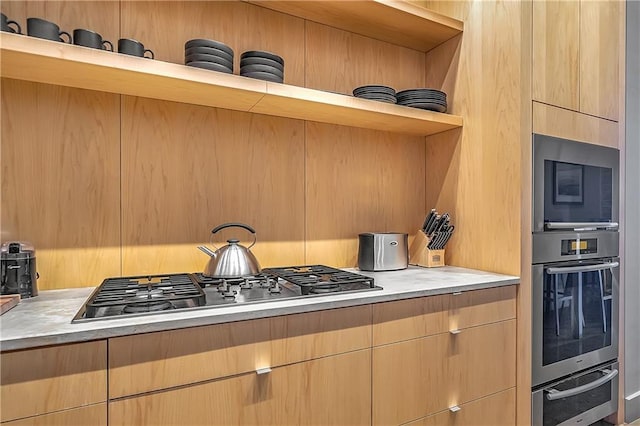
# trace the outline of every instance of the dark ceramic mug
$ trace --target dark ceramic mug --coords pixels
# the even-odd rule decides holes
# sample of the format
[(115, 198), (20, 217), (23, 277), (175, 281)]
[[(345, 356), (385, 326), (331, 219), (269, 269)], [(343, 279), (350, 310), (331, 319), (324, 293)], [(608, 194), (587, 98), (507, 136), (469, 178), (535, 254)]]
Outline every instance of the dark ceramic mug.
[[(1, 31), (13, 33), (21, 34), (21, 28), (19, 24), (15, 21), (7, 19), (9, 18), (4, 14), (2, 12), (0, 20), (1, 28), (0, 26)], [(16, 30), (9, 25), (14, 23), (17, 28)]]
[[(103, 50), (108, 50), (113, 52), (114, 48), (111, 42), (107, 40), (103, 40), (101, 35), (93, 31), (84, 29), (75, 29), (73, 32), (73, 43), (76, 45)], [(108, 44), (109, 48), (106, 48)]]
[(72, 43), (72, 36), (68, 33), (64, 31), (61, 31), (58, 25), (52, 22), (38, 18), (27, 18), (27, 33), (29, 36), (56, 41), (60, 41), (64, 42), (66, 41), (60, 36), (65, 35), (69, 38), (65, 43)]
[[(135, 40), (131, 39), (120, 39), (118, 42), (118, 52), (124, 54), (140, 57), (146, 57), (144, 58), (154, 59), (154, 53), (149, 49), (145, 49), (143, 44)], [(149, 57), (145, 56), (145, 52), (149, 52), (151, 56)]]

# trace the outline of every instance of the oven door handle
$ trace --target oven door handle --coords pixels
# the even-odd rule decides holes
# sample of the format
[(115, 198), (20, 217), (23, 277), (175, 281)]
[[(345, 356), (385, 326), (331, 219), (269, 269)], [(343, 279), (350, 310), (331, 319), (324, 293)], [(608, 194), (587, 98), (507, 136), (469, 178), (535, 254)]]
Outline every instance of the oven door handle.
[(567, 267), (550, 267), (546, 268), (546, 273), (550, 275), (559, 274), (580, 272), (584, 272), (604, 270), (619, 267), (619, 262), (615, 261), (614, 262), (610, 262), (592, 265), (571, 266)]
[(568, 397), (570, 397), (589, 391), (598, 387), (605, 383), (609, 382), (619, 374), (617, 369), (610, 370), (606, 369), (600, 371), (605, 375), (600, 378), (593, 381), (593, 382), (563, 391), (559, 391), (553, 388), (546, 390), (547, 393), (546, 398), (551, 401)]
[(545, 222), (545, 227), (548, 229), (569, 229), (577, 232), (582, 231), (594, 231), (598, 229), (603, 229), (618, 230), (620, 225), (616, 222)]

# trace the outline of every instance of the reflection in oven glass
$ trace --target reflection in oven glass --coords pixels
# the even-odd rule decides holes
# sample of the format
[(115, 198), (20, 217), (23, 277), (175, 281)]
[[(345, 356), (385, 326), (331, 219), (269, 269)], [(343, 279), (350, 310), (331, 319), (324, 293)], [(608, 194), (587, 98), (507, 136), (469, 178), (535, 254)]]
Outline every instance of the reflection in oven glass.
[[(571, 397), (563, 398), (551, 401), (544, 397), (543, 422), (543, 426), (555, 426), (561, 423), (589, 410), (611, 401), (612, 386), (609, 381), (595, 388)], [(602, 377), (602, 372), (596, 371), (574, 378), (568, 380), (553, 387), (559, 391), (563, 391), (580, 386), (588, 384)]]
[(545, 274), (544, 302), (543, 355), (543, 365), (547, 365), (607, 347), (611, 345), (611, 316), (612, 278), (609, 270), (601, 270), (588, 272)]

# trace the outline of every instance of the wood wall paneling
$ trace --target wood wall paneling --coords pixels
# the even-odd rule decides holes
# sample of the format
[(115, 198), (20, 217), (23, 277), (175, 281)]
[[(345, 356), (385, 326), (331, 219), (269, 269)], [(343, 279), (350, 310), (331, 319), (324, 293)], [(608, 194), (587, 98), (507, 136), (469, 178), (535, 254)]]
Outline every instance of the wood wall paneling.
[(227, 425), (250, 424), (279, 425), (339, 424), (350, 425), (368, 425), (371, 421), (371, 355), (369, 349), (276, 368), (266, 375), (251, 373), (173, 390), (117, 400), (109, 404), (109, 421), (111, 425), (201, 425)]
[[(426, 207), (450, 212), (457, 232), (447, 245), (446, 262), (450, 264), (516, 275), (520, 272), (520, 187), (521, 171), (520, 162), (521, 108), (520, 97), (522, 80), (521, 59), (521, 4), (517, 2), (452, 2), (426, 1), (420, 3), (433, 10), (464, 21), (465, 31), (461, 40), (454, 38), (426, 55), (426, 86), (443, 89), (448, 95), (451, 113), (465, 116), (463, 131), (454, 130), (427, 137), (426, 170)], [(459, 62), (453, 64), (450, 58), (457, 58)]]
[(424, 73), (425, 55), (420, 52), (365, 37), (312, 22), (307, 22), (305, 34), (305, 53), (306, 87), (349, 95), (357, 87), (370, 84), (391, 86), (398, 91), (410, 88), (424, 87)]
[(184, 45), (187, 40), (198, 38), (214, 39), (226, 44), (234, 50), (234, 74), (239, 74), (240, 57), (243, 52), (253, 50), (265, 50), (283, 57), (285, 64), (284, 82), (288, 84), (304, 86), (304, 35), (304, 20), (243, 2), (233, 1), (136, 1), (122, 3), (122, 36), (139, 40), (148, 48), (154, 51), (157, 60), (184, 64)]
[(120, 216), (119, 137), (119, 97), (111, 94), (6, 79), (2, 79), (2, 240), (27, 240), (35, 245), (40, 289), (78, 287), (98, 285), (105, 276), (119, 275)]
[(533, 80), (533, 100), (551, 104), (577, 111), (580, 107), (580, 68), (581, 54), (580, 45), (581, 23), (580, 8), (588, 2), (553, 0), (551, 1), (533, 1)]
[(1, 413), (0, 418), (2, 422), (95, 403), (106, 401), (107, 379), (107, 355), (106, 340), (93, 342), (20, 351), (0, 353), (1, 378), (0, 395)]
[(424, 217), (424, 188), (418, 183), (424, 176), (424, 138), (360, 129), (306, 122), (306, 207), (305, 211), (306, 259), (307, 264), (325, 264), (337, 267), (352, 267), (357, 265), (358, 234), (362, 232), (393, 232), (414, 233)]
[(107, 426), (107, 402), (103, 403), (86, 406), (28, 418), (7, 422), (2, 424), (8, 426), (100, 426)]
[(23, 34), (27, 34), (27, 18), (36, 17), (54, 22), (59, 25), (60, 29), (73, 35), (73, 30), (78, 28), (91, 30), (101, 34), (102, 38), (112, 42), (117, 50), (117, 43), (120, 33), (120, 7), (118, 1), (51, 1), (26, 0), (22, 1), (3, 1), (1, 7), (3, 13), (20, 24)]
[(580, 8), (580, 111), (592, 115), (617, 121), (619, 117), (619, 99), (621, 91), (619, 85), (619, 66), (625, 62), (620, 60), (621, 51), (624, 44), (624, 35), (621, 40), (619, 28), (622, 24), (620, 9), (624, 9), (624, 3), (617, 1), (581, 1)]
[[(225, 222), (243, 222), (255, 227), (258, 241), (252, 250), (263, 267), (302, 263), (304, 259), (304, 231), (303, 224), (304, 198), (304, 133), (303, 122), (295, 120), (139, 98), (124, 97), (122, 111), (122, 158), (123, 192), (122, 198), (123, 274), (163, 273), (202, 270), (209, 259), (195, 247), (208, 242), (212, 228)], [(234, 228), (216, 234), (213, 239), (219, 248), (229, 238), (238, 236), (246, 246), (252, 239), (244, 229)]]

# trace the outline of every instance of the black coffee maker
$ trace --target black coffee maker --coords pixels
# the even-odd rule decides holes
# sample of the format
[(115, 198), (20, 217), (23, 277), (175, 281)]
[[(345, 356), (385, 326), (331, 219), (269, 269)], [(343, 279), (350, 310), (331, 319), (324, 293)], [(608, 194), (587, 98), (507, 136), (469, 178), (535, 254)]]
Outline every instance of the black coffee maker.
[(6, 242), (0, 248), (0, 266), (1, 270), (0, 283), (0, 294), (4, 295), (11, 294), (20, 294), (21, 298), (27, 298), (39, 295), (38, 294), (35, 250), (31, 244), (24, 242)]

